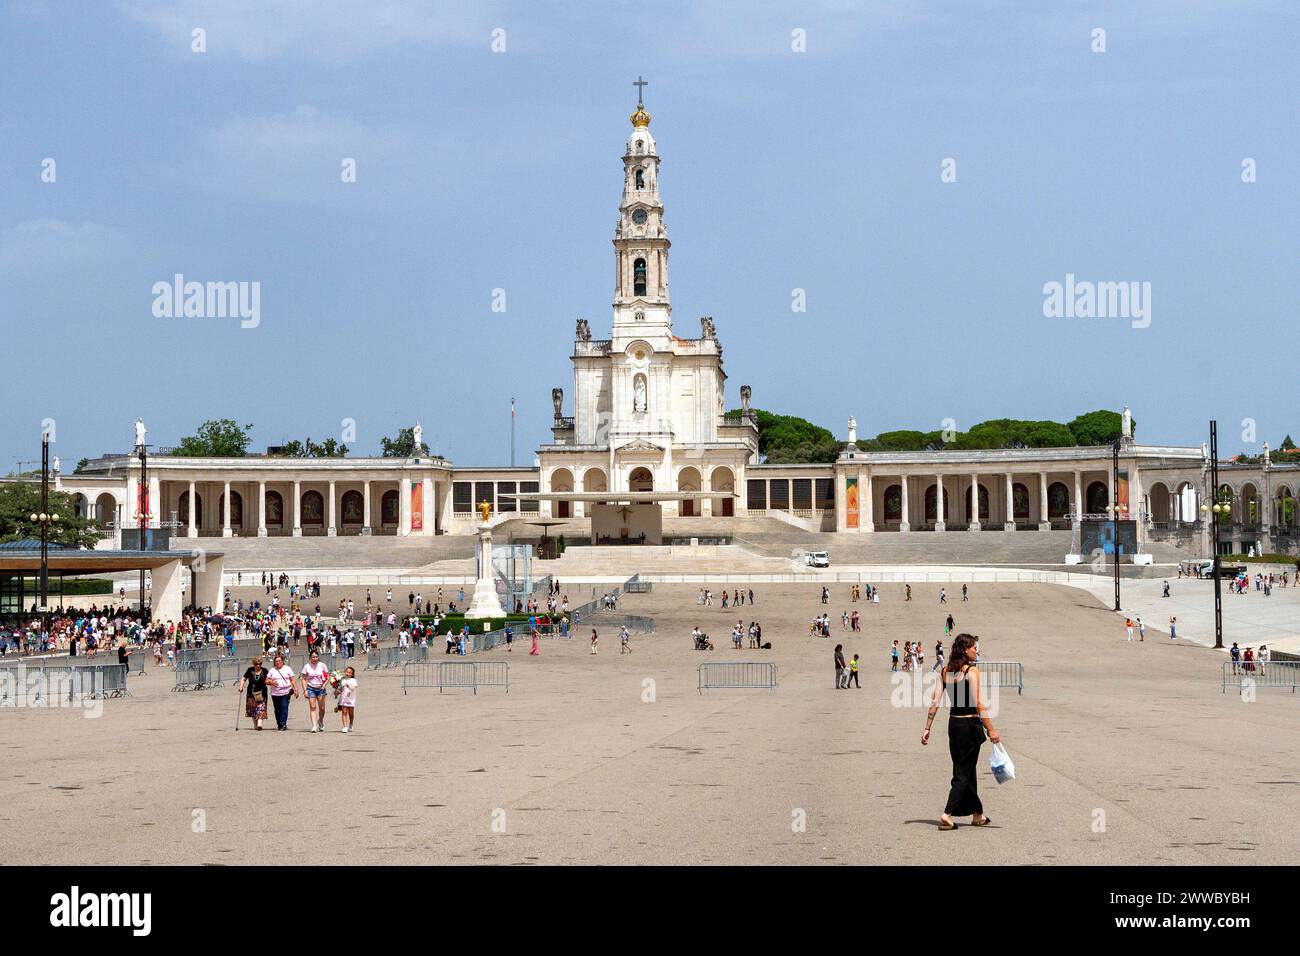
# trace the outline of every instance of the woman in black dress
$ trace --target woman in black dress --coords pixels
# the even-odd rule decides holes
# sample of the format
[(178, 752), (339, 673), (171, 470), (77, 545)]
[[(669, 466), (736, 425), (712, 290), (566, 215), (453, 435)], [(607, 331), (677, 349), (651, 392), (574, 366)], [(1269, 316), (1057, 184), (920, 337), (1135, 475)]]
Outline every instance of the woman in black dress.
[(946, 698), (950, 702), (949, 746), (953, 767), (951, 785), (947, 803), (939, 824), (940, 830), (953, 830), (958, 828), (952, 817), (970, 814), (972, 826), (985, 826), (991, 821), (984, 813), (977, 786), (976, 769), (980, 749), (987, 730), (988, 739), (994, 743), (1000, 742), (1000, 737), (987, 714), (987, 708), (981, 696), (979, 671), (975, 663), (977, 656), (977, 637), (964, 633), (958, 635), (953, 642), (948, 663), (942, 672), (943, 681), (936, 682), (934, 697), (931, 704), (921, 743), (928, 744), (932, 724), (941, 702)]
[(246, 715), (253, 720), (255, 729), (260, 731), (267, 714), (267, 684), (268, 672), (263, 668), (261, 657), (255, 657), (240, 682), (237, 692), (244, 693), (247, 687), (246, 706)]

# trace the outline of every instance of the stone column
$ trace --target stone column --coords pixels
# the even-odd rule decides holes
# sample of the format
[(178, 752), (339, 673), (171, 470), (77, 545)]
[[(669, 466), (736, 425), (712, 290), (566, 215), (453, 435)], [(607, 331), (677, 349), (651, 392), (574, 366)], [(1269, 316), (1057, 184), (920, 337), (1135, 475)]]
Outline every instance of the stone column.
[(232, 515), (231, 498), (231, 488), (229, 480), (223, 482), (223, 493), (222, 504), (223, 518), (222, 537), (232, 537), (233, 535), (231, 520)]
[(224, 557), (215, 557), (207, 556), (201, 565), (194, 568), (195, 574), (193, 601), (197, 608), (212, 608), (214, 612), (220, 612), (224, 606), (224, 593), (222, 588), (224, 565)]
[(901, 520), (899, 528), (900, 532), (908, 532), (910, 529), (909, 514), (909, 491), (908, 486), (909, 480), (906, 474), (901, 476), (901, 487), (902, 507)]
[(936, 474), (936, 516), (935, 531), (941, 532), (946, 530), (946, 513), (944, 503), (944, 495), (943, 474)]
[(127, 487), (126, 491), (128, 505), (124, 521), (129, 528), (138, 529), (139, 525), (139, 479), (133, 474), (129, 474), (127, 480)]
[(1048, 495), (1048, 475), (1045, 473), (1039, 473), (1040, 487), (1040, 512), (1038, 526), (1039, 531), (1050, 530), (1050, 526)]
[(327, 536), (337, 536), (336, 511), (336, 482), (332, 478), (328, 483), (328, 496), (329, 498), (327, 512)]
[(411, 490), (409, 481), (402, 474), (398, 476), (399, 487), (399, 523), (398, 532), (400, 536), (409, 536), (411, 530), (410, 526), (411, 522)]
[(266, 524), (266, 481), (258, 481), (258, 526), (257, 531), (258, 537), (267, 537), (268, 534)]
[(188, 485), (188, 520), (187, 537), (193, 538), (197, 537), (197, 519), (196, 496), (196, 488), (195, 483), (192, 479)]
[(979, 517), (978, 482), (978, 478), (977, 474), (972, 473), (971, 478), (971, 497), (969, 530), (973, 531), (977, 531), (981, 530), (981, 525)]
[[(426, 476), (422, 481), (421, 487), (423, 524), (421, 532), (422, 536), (433, 536), (435, 531), (435, 523), (432, 478)], [(515, 498), (516, 513), (520, 513), (520, 498)]]
[(1072, 525), (1074, 530), (1078, 530), (1080, 526), (1082, 516), (1084, 512), (1084, 504), (1082, 498), (1082, 493), (1081, 472), (1077, 470), (1074, 473), (1074, 501)]
[(478, 529), (479, 545), (478, 573), (470, 606), (465, 612), (466, 619), (503, 618), (506, 612), (502, 607), (497, 593), (492, 571), (492, 534), (489, 526), (482, 525)]
[(363, 484), (363, 524), (361, 532), (362, 535), (372, 535), (371, 484), (370, 480), (365, 480)]
[[(701, 486), (700, 490), (704, 492), (711, 492), (711, 474), (707, 468), (701, 465), (699, 469), (701, 473)], [(700, 515), (703, 517), (712, 517), (713, 498), (701, 498), (698, 503), (700, 506)]]
[[(181, 561), (177, 559), (151, 569), (149, 573), (150, 579), (150, 593), (153, 621), (158, 622), (179, 621), (182, 614), (182, 597), (181, 590), (182, 574), (188, 574), (188, 569), (183, 568)], [(192, 498), (191, 499), (191, 515), (193, 515)]]
[(149, 480), (148, 503), (149, 510), (153, 513), (154, 517), (149, 521), (149, 526), (156, 529), (160, 526), (162, 518), (162, 503), (161, 480), (156, 476), (151, 476)]
[(1006, 507), (1004, 526), (1004, 531), (1012, 531), (1016, 530), (1014, 507), (1014, 498), (1013, 477), (1012, 473), (1008, 472), (1005, 477)]
[(297, 537), (302, 535), (301, 520), (301, 495), (300, 480), (296, 478), (293, 482), (293, 513), (292, 536)]
[(860, 482), (860, 529), (866, 532), (874, 532), (874, 504), (872, 474), (868, 471)]

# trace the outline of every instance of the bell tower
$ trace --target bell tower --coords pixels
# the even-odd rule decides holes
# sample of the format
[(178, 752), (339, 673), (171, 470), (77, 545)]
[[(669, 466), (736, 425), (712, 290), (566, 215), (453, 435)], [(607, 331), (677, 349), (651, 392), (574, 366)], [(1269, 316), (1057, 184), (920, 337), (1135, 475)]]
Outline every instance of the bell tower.
[(616, 281), (613, 329), (614, 349), (634, 338), (664, 339), (671, 334), (671, 310), (667, 280), (667, 267), (670, 244), (664, 222), (658, 179), (660, 158), (649, 128), (651, 117), (645, 110), (641, 94), (646, 81), (638, 78), (638, 101), (636, 110), (630, 117), (633, 129), (627, 140), (623, 158), (624, 180), (614, 241), (616, 261)]

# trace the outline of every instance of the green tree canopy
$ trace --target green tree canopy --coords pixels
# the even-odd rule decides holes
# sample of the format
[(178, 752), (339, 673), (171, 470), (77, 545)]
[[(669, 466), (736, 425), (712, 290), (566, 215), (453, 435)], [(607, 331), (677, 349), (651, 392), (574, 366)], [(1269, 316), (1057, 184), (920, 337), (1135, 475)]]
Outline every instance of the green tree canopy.
[(382, 457), (389, 458), (404, 458), (411, 457), (414, 453), (414, 427), (408, 427), (400, 430), (396, 438), (392, 439), (385, 437), (381, 438)]
[(759, 432), (759, 451), (772, 464), (817, 463), (833, 462), (839, 454), (840, 444), (829, 430), (798, 417), (775, 414), (754, 408)]
[[(0, 540), (9, 541), (27, 538), (40, 538), (40, 526), (31, 522), (30, 515), (41, 512), (41, 488), (39, 483), (15, 482), (0, 485)], [(50, 525), (50, 540), (55, 543), (77, 547), (93, 547), (98, 539), (96, 523), (78, 516), (71, 493), (51, 491), (49, 501), (50, 512), (58, 515), (60, 520)]]
[(320, 444), (309, 438), (304, 442), (294, 439), (280, 447), (277, 457), (296, 458), (345, 458), (349, 450), (347, 446), (338, 442), (330, 437)]
[(186, 457), (244, 457), (251, 439), (250, 433), (252, 425), (239, 426), (236, 422), (230, 419), (205, 421), (197, 430), (196, 435), (184, 437), (174, 451), (174, 455)]
[[(1122, 436), (1122, 414), (1114, 411), (1098, 410), (1078, 416), (1067, 425), (1074, 438), (1074, 444), (1081, 446), (1111, 445)], [(1133, 424), (1134, 435), (1136, 432), (1136, 418)]]

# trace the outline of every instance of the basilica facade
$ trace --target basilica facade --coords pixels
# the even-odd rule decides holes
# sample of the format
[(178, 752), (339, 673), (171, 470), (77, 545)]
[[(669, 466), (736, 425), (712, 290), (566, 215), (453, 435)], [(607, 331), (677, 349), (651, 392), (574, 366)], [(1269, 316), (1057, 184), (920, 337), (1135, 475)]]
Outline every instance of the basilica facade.
[(1233, 505), (1218, 547), (1222, 550), (1295, 550), (1299, 544), (1295, 498), (1300, 492), (1300, 466), (1272, 464), (1220, 465), (1220, 489), (1211, 490), (1206, 448), (1136, 443), (1126, 422), (1117, 468), (1111, 446), (967, 451), (863, 452), (855, 445), (855, 422), (836, 463), (773, 466), (760, 460), (758, 428), (746, 384), (733, 392), (741, 411), (726, 413), (728, 389), (718, 328), (710, 316), (699, 317), (693, 338), (677, 334), (669, 288), (669, 240), (660, 181), (660, 156), (644, 105), (638, 101), (621, 157), (622, 186), (614, 235), (612, 319), (609, 338), (595, 338), (587, 320), (577, 320), (572, 355), (571, 414), (565, 414), (563, 388), (555, 387), (552, 439), (538, 448), (534, 466), (514, 468), (461, 466), (418, 447), (410, 458), (291, 459), (269, 455), (219, 459), (181, 457), (154, 450), (144, 472), (137, 452), (94, 459), (76, 475), (57, 475), (57, 487), (74, 494), (80, 509), (110, 530), (137, 526), (140, 516), (182, 538), (227, 537), (471, 534), (481, 523), (478, 506), (489, 503), (492, 523), (588, 520), (592, 540), (657, 543), (674, 527), (676, 537), (725, 534), (730, 520), (762, 515), (811, 533), (1048, 531), (1120, 514), (1136, 523), (1139, 543), (1164, 537), (1210, 552), (1205, 510), (1213, 500)]

